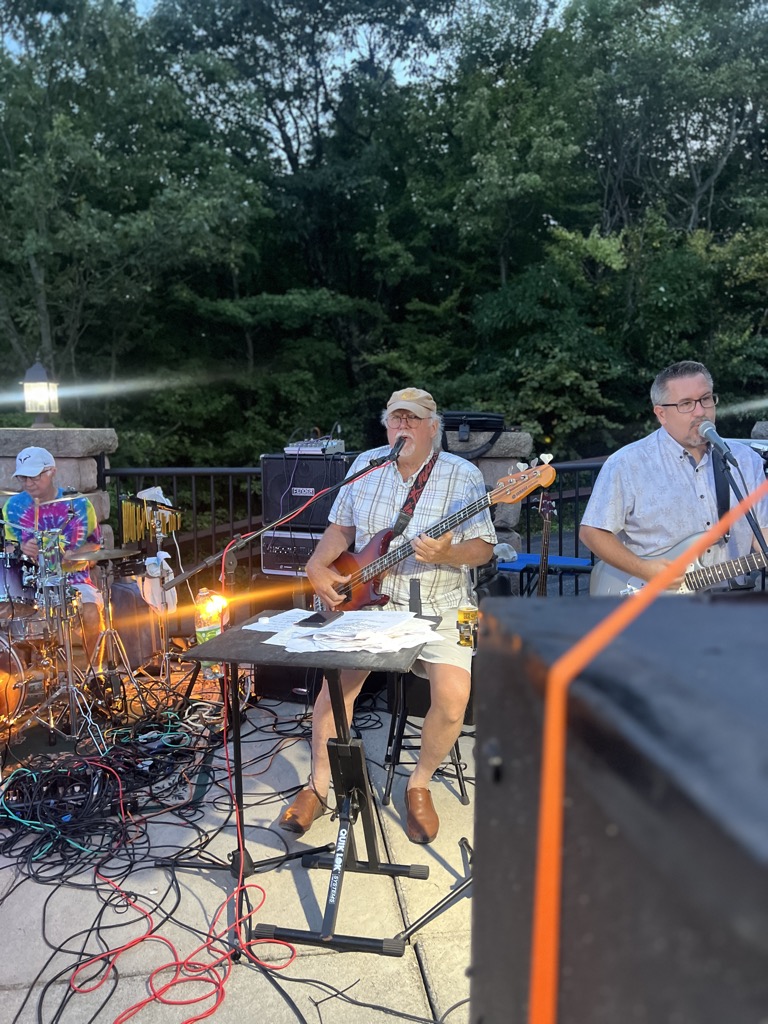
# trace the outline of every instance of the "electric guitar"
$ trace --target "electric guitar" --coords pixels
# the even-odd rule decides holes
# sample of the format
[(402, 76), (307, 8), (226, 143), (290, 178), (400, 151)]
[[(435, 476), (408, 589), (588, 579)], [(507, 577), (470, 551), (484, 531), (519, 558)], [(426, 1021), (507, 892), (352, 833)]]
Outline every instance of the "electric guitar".
[[(337, 590), (347, 598), (338, 608), (350, 611), (366, 606), (385, 605), (391, 598), (380, 593), (381, 577), (390, 568), (414, 553), (410, 540), (388, 550), (393, 536), (393, 529), (385, 529), (374, 535), (360, 552), (343, 552), (332, 565), (342, 575), (350, 575), (351, 579)], [(515, 504), (539, 487), (549, 487), (556, 477), (556, 471), (550, 465), (540, 465), (500, 479), (494, 489), (479, 499), (424, 531), (431, 539), (436, 539), (490, 506), (499, 503)]]
[(542, 532), (539, 565), (539, 575), (536, 596), (541, 597), (547, 596), (547, 579), (552, 515), (556, 515), (555, 502), (545, 493), (541, 496), (539, 510), (542, 517)]
[[(750, 555), (708, 566), (703, 565), (697, 558), (686, 570), (682, 584), (674, 593), (687, 594), (708, 589), (716, 585), (750, 572), (768, 567), (766, 560), (762, 553), (755, 552)], [(634, 593), (646, 585), (646, 581), (637, 577), (631, 577), (606, 563), (600, 561), (595, 564), (590, 577), (590, 596), (624, 596)], [(652, 557), (660, 557), (672, 560), (684, 552), (701, 534), (695, 534), (664, 552)]]

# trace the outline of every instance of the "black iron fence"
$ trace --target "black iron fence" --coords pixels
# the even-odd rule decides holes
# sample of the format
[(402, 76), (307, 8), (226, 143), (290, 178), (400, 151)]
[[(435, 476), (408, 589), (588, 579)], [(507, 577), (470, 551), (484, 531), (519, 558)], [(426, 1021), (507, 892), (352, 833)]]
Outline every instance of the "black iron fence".
[[(234, 539), (260, 533), (262, 529), (261, 466), (244, 467), (156, 468), (108, 468), (104, 470), (105, 484), (111, 495), (111, 521), (118, 546), (124, 543), (121, 513), (123, 503), (145, 488), (160, 487), (169, 504), (180, 512), (181, 527), (174, 535), (161, 543), (175, 556), (174, 567), (177, 574), (194, 568), (221, 551)], [(605, 459), (553, 463), (558, 476), (546, 496), (551, 503), (549, 554), (566, 558), (590, 558), (590, 552), (579, 544), (578, 528), (595, 479)], [(535, 492), (522, 501), (518, 528), (521, 553), (534, 555), (540, 552), (543, 522), (542, 511), (542, 492)], [(234, 586), (242, 590), (253, 589), (253, 581), (262, 575), (260, 540), (256, 536), (252, 542), (243, 544), (238, 551)], [(195, 576), (195, 587), (217, 585), (221, 566), (213, 561)], [(290, 594), (293, 585), (289, 579), (270, 577), (275, 591)], [(577, 581), (570, 592), (583, 593), (588, 589)], [(766, 589), (764, 570), (756, 582), (759, 589)], [(153, 537), (147, 535), (147, 551), (154, 553)], [(563, 576), (557, 587), (563, 592)]]
[[(262, 530), (261, 466), (246, 467), (142, 468), (111, 467), (104, 470), (107, 488), (111, 496), (111, 522), (118, 546), (125, 542), (121, 512), (124, 503), (146, 488), (159, 487), (168, 503), (180, 513), (181, 525), (175, 536), (164, 543), (165, 549), (177, 554), (180, 561), (177, 572), (191, 569), (223, 549), (234, 538)], [(578, 544), (578, 524), (603, 460), (553, 464), (557, 472), (556, 482), (548, 492), (556, 511), (551, 521), (550, 552), (562, 556), (589, 556)], [(528, 496), (522, 503), (519, 527), (522, 551), (527, 553), (539, 551), (542, 528), (540, 509), (541, 491)], [(238, 577), (250, 580), (261, 570), (260, 542), (256, 540), (238, 550)], [(213, 585), (219, 570), (211, 566), (200, 574), (200, 585)], [(147, 540), (153, 552), (152, 537), (148, 535)]]
[[(173, 535), (161, 541), (162, 546), (178, 559), (175, 572), (190, 570), (225, 548), (234, 538), (246, 536), (261, 530), (261, 467), (135, 468), (111, 467), (104, 470), (106, 488), (110, 494), (110, 520), (118, 547), (125, 545), (124, 507), (141, 492), (158, 486), (167, 503), (179, 513), (180, 527)], [(259, 546), (257, 542), (243, 546), (237, 553), (239, 579), (251, 579), (260, 567)], [(196, 585), (215, 585), (220, 569), (212, 564), (199, 574)], [(154, 554), (157, 539), (149, 529), (146, 538), (146, 550)]]

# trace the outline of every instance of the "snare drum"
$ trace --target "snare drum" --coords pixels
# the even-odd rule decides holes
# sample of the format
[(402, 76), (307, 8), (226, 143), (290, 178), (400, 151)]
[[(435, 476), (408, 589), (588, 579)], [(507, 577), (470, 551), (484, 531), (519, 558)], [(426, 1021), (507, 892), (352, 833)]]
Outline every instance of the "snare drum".
[(5, 552), (0, 555), (0, 620), (8, 620), (25, 617), (34, 614), (36, 610), (36, 565), (28, 559)]
[(4, 637), (0, 636), (0, 729), (7, 728), (15, 721), (25, 701), (27, 684), (23, 665), (17, 653)]

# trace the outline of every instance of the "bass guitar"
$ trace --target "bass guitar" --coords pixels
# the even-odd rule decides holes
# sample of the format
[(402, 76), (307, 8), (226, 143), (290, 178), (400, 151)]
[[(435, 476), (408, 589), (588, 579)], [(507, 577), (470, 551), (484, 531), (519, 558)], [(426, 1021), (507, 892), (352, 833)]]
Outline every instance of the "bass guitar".
[[(768, 563), (762, 553), (756, 552), (746, 556), (712, 565), (705, 566), (697, 559), (687, 568), (681, 586), (670, 593), (688, 594), (708, 589), (718, 584), (766, 567)], [(590, 596), (626, 596), (637, 591), (646, 585), (646, 581), (638, 577), (631, 577), (604, 562), (597, 562), (592, 571), (590, 579)], [(701, 534), (695, 534), (671, 548), (653, 557), (672, 560), (684, 552)]]
[[(344, 552), (332, 564), (341, 575), (350, 575), (351, 579), (337, 590), (347, 598), (338, 608), (349, 611), (368, 606), (385, 605), (390, 597), (380, 593), (381, 578), (386, 571), (414, 553), (410, 540), (388, 549), (394, 533), (390, 528), (375, 534), (362, 550), (356, 553)], [(556, 475), (554, 468), (548, 465), (541, 465), (500, 479), (493, 490), (474, 502), (424, 531), (431, 539), (436, 539), (482, 511), (497, 503), (515, 504), (538, 488), (550, 486)]]
[(542, 532), (539, 565), (539, 575), (536, 596), (541, 597), (547, 596), (548, 568), (552, 516), (556, 514), (554, 501), (545, 493), (541, 497), (539, 509), (542, 519)]

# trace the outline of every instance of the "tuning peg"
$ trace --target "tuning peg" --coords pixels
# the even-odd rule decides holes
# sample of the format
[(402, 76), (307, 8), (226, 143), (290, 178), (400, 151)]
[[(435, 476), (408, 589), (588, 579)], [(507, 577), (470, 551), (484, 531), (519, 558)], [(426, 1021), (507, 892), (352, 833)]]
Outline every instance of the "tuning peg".
[(528, 469), (529, 467), (527, 463), (519, 462), (515, 465), (517, 465), (517, 469), (521, 472), (522, 472)]
[(543, 453), (540, 457), (542, 463), (548, 465), (553, 459), (553, 455), (549, 453)]
[(539, 459), (535, 457), (531, 460), (530, 464), (530, 468), (535, 468), (539, 461)]

